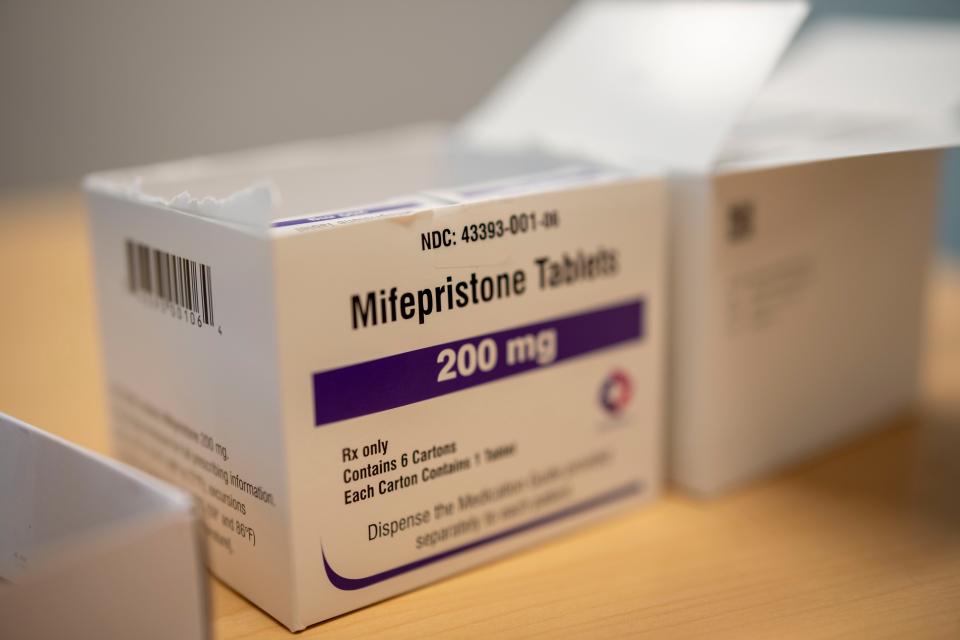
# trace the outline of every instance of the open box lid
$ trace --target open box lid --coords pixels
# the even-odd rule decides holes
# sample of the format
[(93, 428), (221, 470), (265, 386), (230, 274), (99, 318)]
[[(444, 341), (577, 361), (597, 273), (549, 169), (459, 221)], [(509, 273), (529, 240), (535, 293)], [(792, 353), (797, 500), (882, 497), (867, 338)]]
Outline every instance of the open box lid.
[(345, 222), (385, 212), (393, 214), (444, 205), (438, 189), (520, 177), (529, 185), (529, 174), (556, 187), (558, 175), (602, 175), (601, 168), (613, 163), (638, 175), (650, 175), (664, 167), (698, 168), (712, 165), (736, 120), (760, 88), (806, 14), (806, 4), (797, 1), (686, 4), (591, 2), (577, 6), (545, 41), (452, 136), (446, 128), (424, 127), (331, 141), (309, 142), (97, 174), (87, 178), (86, 190), (256, 229), (265, 229), (279, 225), (324, 224), (324, 217)]
[(574, 151), (622, 165), (653, 160), (672, 171), (699, 172), (954, 144), (960, 141), (957, 106), (958, 82), (951, 77), (960, 66), (960, 26), (851, 19), (834, 22), (817, 21), (796, 37), (809, 9), (805, 2), (620, 2), (608, 0), (582, 3), (573, 9), (460, 128), (462, 135), (472, 144), (502, 148), (536, 147), (552, 151)]
[(720, 171), (907, 150), (960, 145), (960, 22), (856, 17), (849, 16), (818, 20), (814, 17), (799, 35), (775, 71), (728, 136), (717, 163)]
[(438, 189), (520, 178), (523, 185), (558, 185), (572, 176), (609, 179), (610, 164), (640, 176), (662, 169), (684, 172), (723, 172), (832, 158), (960, 144), (960, 24), (847, 19), (804, 23), (809, 9), (803, 0), (690, 2), (600, 0), (578, 4), (488, 98), (453, 131), (431, 126), (333, 140), (315, 141), (92, 175), (85, 182), (88, 191), (208, 218), (247, 229), (285, 233), (297, 225), (323, 226), (450, 205)]
[(530, 150), (507, 152), (464, 146), (446, 125), (422, 124), (385, 131), (287, 144), (88, 175), (84, 186), (88, 192), (206, 218), (255, 233), (266, 231), (278, 234), (308, 227), (323, 227), (450, 206), (466, 202), (510, 197), (546, 189), (571, 188), (642, 175), (644, 168), (636, 166), (627, 169), (586, 161), (580, 156), (563, 157)]
[(131, 468), (67, 442), (0, 413), (0, 565), (0, 637), (153, 637), (208, 638), (207, 587), (197, 524), (192, 512), (192, 499), (183, 492)]

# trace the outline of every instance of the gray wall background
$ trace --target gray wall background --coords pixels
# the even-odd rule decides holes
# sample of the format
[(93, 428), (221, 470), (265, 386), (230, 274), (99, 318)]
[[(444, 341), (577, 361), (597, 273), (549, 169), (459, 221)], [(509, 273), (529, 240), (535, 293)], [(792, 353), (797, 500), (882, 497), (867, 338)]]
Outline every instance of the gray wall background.
[(570, 4), (570, 0), (406, 0), (255, 1), (251, 0), (0, 0), (0, 190), (74, 181), (89, 171), (302, 138), (345, 133), (425, 120), (457, 118), (474, 104)]
[[(570, 0), (101, 0), (0, 0), (0, 192), (56, 184), (74, 184), (86, 172), (303, 138), (342, 134), (425, 120), (455, 120), (475, 104), (571, 4)], [(906, 19), (918, 15), (960, 20), (960, 0), (815, 0), (812, 20), (839, 13), (868, 13)], [(947, 163), (942, 234), (960, 252), (960, 152), (953, 152)]]

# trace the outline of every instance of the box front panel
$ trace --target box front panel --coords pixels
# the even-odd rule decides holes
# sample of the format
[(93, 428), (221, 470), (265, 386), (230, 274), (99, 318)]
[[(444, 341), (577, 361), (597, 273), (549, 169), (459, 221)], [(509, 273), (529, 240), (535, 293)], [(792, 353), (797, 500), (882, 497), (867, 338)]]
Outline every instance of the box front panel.
[(663, 317), (664, 227), (662, 184), (652, 182), (628, 182), (451, 207), (429, 212), (305, 232), (285, 231), (277, 244), (279, 322), (283, 395), (289, 450), (300, 624), (308, 624), (421, 585), (599, 515), (654, 495), (660, 485)]

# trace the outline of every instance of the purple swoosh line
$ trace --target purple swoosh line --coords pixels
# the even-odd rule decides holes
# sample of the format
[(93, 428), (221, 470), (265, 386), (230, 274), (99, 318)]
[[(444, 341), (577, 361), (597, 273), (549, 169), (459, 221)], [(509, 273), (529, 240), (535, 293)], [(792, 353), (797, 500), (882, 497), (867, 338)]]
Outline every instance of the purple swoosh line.
[(355, 590), (362, 589), (480, 547), (565, 519), (642, 492), (642, 483), (636, 481), (593, 497), (560, 510), (503, 531), (445, 551), (375, 574), (360, 578), (351, 578), (340, 575), (331, 566), (324, 551), (322, 551), (325, 570), (328, 578), (335, 587), (342, 590)]

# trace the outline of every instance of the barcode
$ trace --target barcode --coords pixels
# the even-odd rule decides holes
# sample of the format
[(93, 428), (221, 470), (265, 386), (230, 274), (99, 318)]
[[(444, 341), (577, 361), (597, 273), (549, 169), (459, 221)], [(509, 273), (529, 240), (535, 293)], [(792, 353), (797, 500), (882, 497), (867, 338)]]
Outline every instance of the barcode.
[(209, 265), (185, 258), (127, 239), (125, 242), (128, 286), (132, 294), (146, 294), (195, 314), (198, 323), (212, 326), (214, 321), (213, 312), (212, 271)]

